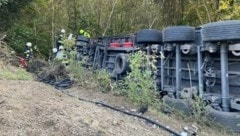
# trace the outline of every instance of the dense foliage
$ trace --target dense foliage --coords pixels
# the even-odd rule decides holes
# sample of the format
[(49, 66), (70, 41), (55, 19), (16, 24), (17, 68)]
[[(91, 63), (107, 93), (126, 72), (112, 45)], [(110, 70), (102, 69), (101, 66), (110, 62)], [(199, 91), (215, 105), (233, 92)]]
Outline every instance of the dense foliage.
[(77, 34), (80, 28), (82, 28), (91, 33), (92, 36), (110, 35), (117, 34), (135, 33), (137, 30), (145, 28), (153, 28), (160, 29), (170, 25), (187, 25), (198, 26), (205, 23), (219, 20), (230, 19), (240, 19), (239, 9), (240, 11), (239, 0), (126, 0), (64, 0), (0, 0), (0, 33), (7, 33), (7, 39), (11, 46), (15, 48), (18, 52), (22, 52), (23, 45), (28, 41), (30, 41), (39, 47), (41, 54), (47, 56), (50, 50), (55, 43), (56, 36), (60, 29), (62, 28), (66, 29), (68, 33), (72, 33)]

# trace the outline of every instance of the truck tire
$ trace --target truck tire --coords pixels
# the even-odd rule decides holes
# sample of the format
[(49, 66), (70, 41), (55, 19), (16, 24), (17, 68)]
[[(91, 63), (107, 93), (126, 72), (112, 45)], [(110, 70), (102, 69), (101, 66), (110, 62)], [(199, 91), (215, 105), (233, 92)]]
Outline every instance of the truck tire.
[(220, 124), (226, 127), (229, 132), (240, 133), (240, 112), (228, 112), (220, 111), (216, 110), (210, 106), (208, 106), (207, 105), (206, 110), (208, 114), (207, 116), (212, 120), (215, 122)]
[(195, 32), (194, 27), (188, 26), (175, 26), (171, 27), (168, 27), (163, 30), (163, 42), (190, 42), (194, 41), (195, 37)]
[(230, 20), (228, 21), (222, 21), (210, 23), (206, 24), (202, 26), (202, 40), (205, 42), (224, 41), (235, 40), (240, 40), (240, 20)]
[(115, 59), (115, 72), (118, 74), (123, 74), (127, 72), (130, 68), (129, 67), (128, 55), (126, 54), (121, 53), (117, 55)]
[(184, 114), (185, 115), (190, 115), (192, 113), (191, 108), (191, 104), (187, 101), (189, 100), (179, 99), (171, 98), (168, 96), (164, 96), (163, 98), (163, 102), (169, 107), (174, 108), (169, 110), (173, 110), (173, 109), (178, 111)]
[(141, 44), (158, 44), (162, 43), (162, 35), (161, 31), (152, 29), (145, 29), (138, 31), (136, 35), (136, 43)]

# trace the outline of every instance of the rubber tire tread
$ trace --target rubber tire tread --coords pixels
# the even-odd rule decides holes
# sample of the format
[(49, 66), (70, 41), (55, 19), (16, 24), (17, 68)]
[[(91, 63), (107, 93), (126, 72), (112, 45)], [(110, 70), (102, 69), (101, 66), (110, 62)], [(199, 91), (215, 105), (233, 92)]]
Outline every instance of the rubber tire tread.
[(185, 115), (190, 115), (192, 113), (190, 104), (187, 103), (187, 100), (179, 99), (171, 98), (167, 96), (164, 96), (163, 98), (163, 102), (170, 107), (178, 111), (179, 111)]
[[(128, 55), (123, 53), (121, 53), (117, 55), (115, 59), (115, 64), (114, 69), (115, 67), (115, 72), (118, 74), (122, 74), (126, 73), (129, 69), (129, 66)], [(120, 66), (119, 62), (120, 63), (121, 61), (122, 63), (121, 68)]]
[(139, 31), (138, 31), (136, 35), (136, 43), (139, 44), (158, 44), (162, 43), (162, 32), (158, 30), (152, 29), (143, 29)]
[(240, 133), (240, 112), (225, 112), (216, 110), (210, 106), (208, 106), (207, 105), (206, 110), (208, 114), (207, 116), (215, 122), (220, 123), (218, 124), (224, 125), (227, 129), (228, 131), (236, 133)]
[(171, 26), (173, 27), (168, 27), (164, 29), (163, 30), (163, 42), (167, 43), (170, 42), (191, 42), (195, 40), (195, 31), (194, 27), (188, 26)]
[(210, 23), (206, 24), (202, 26), (202, 40), (205, 42), (224, 41), (235, 40), (240, 40), (240, 20), (229, 20), (227, 21), (222, 21)]

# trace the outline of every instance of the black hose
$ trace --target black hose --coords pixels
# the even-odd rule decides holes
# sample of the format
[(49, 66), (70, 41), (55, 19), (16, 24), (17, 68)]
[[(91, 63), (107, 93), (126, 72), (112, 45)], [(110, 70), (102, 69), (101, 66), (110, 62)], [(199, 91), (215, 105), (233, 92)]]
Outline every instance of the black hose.
[[(177, 132), (169, 128), (158, 122), (148, 118), (141, 115), (140, 115), (133, 113), (122, 110), (114, 107), (102, 102), (94, 101), (89, 100), (81, 98), (77, 98), (79, 100), (82, 101), (92, 103), (97, 105), (101, 105), (102, 106), (110, 109), (116, 111), (120, 112), (127, 115), (139, 118), (144, 120), (148, 122), (149, 123), (154, 124), (160, 128), (161, 128), (166, 131), (174, 135), (175, 136), (182, 136), (178, 133), (180, 132)], [(66, 94), (71, 97), (72, 97), (76, 98), (75, 96), (71, 95), (72, 94), (64, 93)]]
[(152, 124), (154, 124), (159, 127), (163, 129), (176, 136), (181, 136), (179, 133), (167, 127), (162, 124), (159, 124), (161, 123), (155, 121), (143, 116), (136, 114), (132, 113), (122, 110), (116, 108), (111, 106), (104, 103), (98, 102), (95, 103), (98, 104), (99, 104), (105, 107), (109, 108), (113, 110), (118, 111), (131, 116), (137, 117), (146, 121)]
[(37, 75), (37, 80), (44, 83), (49, 84), (55, 87), (55, 89), (62, 90), (68, 89), (72, 87), (73, 83), (74, 83), (71, 79), (67, 78), (61, 80), (51, 79), (45, 79), (39, 75)]
[[(160, 128), (161, 128), (166, 131), (174, 135), (175, 136), (182, 136), (179, 133), (167, 127), (160, 123), (148, 118), (141, 115), (136, 114), (119, 109), (102, 102), (98, 102), (85, 99), (81, 98), (77, 98), (79, 100), (82, 101), (91, 103), (105, 107), (115, 111), (117, 111), (127, 115), (136, 117), (144, 120), (152, 124), (154, 124)], [(61, 90), (67, 89), (71, 88), (71, 87), (73, 83), (74, 82), (69, 79), (65, 79), (58, 81), (46, 79), (43, 79), (41, 76), (37, 75), (39, 81), (50, 84), (55, 86), (56, 89)], [(71, 97), (72, 97), (76, 98), (75, 96), (72, 95), (68, 93), (64, 92), (63, 93), (65, 94)]]

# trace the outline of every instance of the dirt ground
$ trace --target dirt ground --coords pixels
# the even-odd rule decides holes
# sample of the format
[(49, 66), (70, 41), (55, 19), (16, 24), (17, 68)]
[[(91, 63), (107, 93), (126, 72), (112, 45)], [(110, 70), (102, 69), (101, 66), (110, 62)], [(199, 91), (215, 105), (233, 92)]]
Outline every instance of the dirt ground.
[(30, 81), (16, 81), (0, 80), (0, 135), (4, 136), (27, 135), (32, 136), (36, 135), (71, 136), (81, 135), (98, 136), (110, 136), (114, 135), (119, 136), (138, 136), (142, 135), (149, 136), (155, 136), (160, 135), (164, 136), (169, 134), (159, 129), (147, 124), (140, 120), (96, 105), (90, 103), (82, 102), (56, 91), (52, 87), (38, 82)]
[[(101, 106), (86, 102), (80, 101), (76, 98), (71, 97), (65, 94), (65, 92), (74, 96), (95, 101), (100, 101), (124, 110), (132, 111), (136, 111), (137, 107), (132, 104), (125, 98), (120, 96), (116, 96), (112, 93), (104, 93), (92, 90), (87, 90), (77, 85), (75, 85), (71, 88), (62, 92), (49, 85), (35, 81), (4, 80), (0, 78), (0, 136), (58, 136), (135, 136), (168, 136), (172, 135), (155, 126), (144, 121), (106, 108)], [(172, 116), (166, 115), (159, 112), (153, 111), (151, 109), (143, 115), (149, 117), (181, 133), (183, 127), (187, 126), (191, 126), (194, 122), (187, 122)], [(206, 126), (202, 127), (198, 126), (199, 129), (198, 136), (206, 136), (225, 135), (220, 131), (212, 129)], [(0, 63), (0, 70), (6, 67), (4, 63)], [(9, 68), (17, 69), (14, 67), (10, 66)]]
[[(238, 134), (228, 134), (224, 129), (220, 128), (212, 128), (206, 125), (200, 125), (195, 122), (189, 121), (189, 119), (185, 119), (176, 115), (170, 115), (164, 114), (159, 111), (158, 111), (150, 109), (143, 115), (150, 118), (160, 123), (165, 125), (178, 132), (182, 132), (184, 127), (193, 128), (190, 126), (194, 125), (197, 126), (198, 130), (197, 135), (200, 136), (214, 136), (218, 135), (225, 136), (235, 136)], [(114, 95), (114, 93), (105, 93), (99, 92), (92, 90), (87, 90), (78, 86), (76, 86), (66, 91), (70, 94), (77, 97), (82, 98), (88, 99), (96, 101), (101, 101), (109, 104), (113, 106), (117, 107), (126, 111), (135, 111), (140, 107), (135, 106), (129, 101), (124, 97)], [(161, 133), (157, 135), (159, 136), (168, 136), (171, 134), (164, 132), (166, 133), (161, 134)], [(153, 126), (149, 126), (153, 128), (155, 127)], [(155, 129), (159, 129), (161, 128), (157, 128)], [(143, 124), (146, 125), (146, 123)]]
[[(43, 136), (47, 135), (54, 136), (87, 136), (85, 135), (94, 136), (161, 136), (170, 136), (170, 134), (155, 126), (147, 123), (142, 120), (122, 114), (118, 112), (105, 108), (101, 106), (77, 100), (77, 99), (68, 96), (48, 85), (34, 81), (24, 81), (0, 80), (0, 136), (14, 136), (16, 135), (23, 136), (27, 135), (32, 136)], [(107, 102), (114, 106), (124, 109), (132, 109), (137, 108), (130, 104), (122, 97), (114, 96), (111, 94), (104, 94), (100, 92), (85, 90), (76, 86), (66, 91), (71, 94), (82, 98)], [(163, 123), (180, 132), (184, 126), (188, 126), (191, 124), (177, 120), (167, 116), (157, 116), (150, 112), (149, 112), (144, 115), (146, 116), (150, 116)], [(199, 132), (199, 136), (204, 135), (209, 136), (222, 134), (219, 132), (204, 128), (204, 131)]]
[[(108, 109), (98, 105), (81, 101), (75, 98), (70, 97), (48, 85), (35, 81), (1, 80), (0, 78), (0, 136), (77, 136), (169, 136), (172, 135), (151, 124), (148, 124), (142, 120)], [(132, 111), (136, 111), (137, 107), (133, 105), (123, 97), (116, 96), (111, 93), (106, 94), (92, 90), (88, 90), (76, 85), (69, 90), (65, 90), (65, 93), (68, 93), (74, 96), (96, 101), (101, 101), (124, 110)], [(167, 115), (154, 111), (150, 110), (143, 115), (149, 117), (181, 133), (183, 127), (190, 126), (195, 122), (187, 122), (172, 116)], [(200, 136), (204, 136), (227, 135), (223, 132), (206, 126), (201, 127), (197, 125), (199, 129), (198, 134)], [(18, 61), (10, 53), (6, 54), (3, 53), (6, 48), (0, 47), (0, 57), (5, 63), (15, 65), (11, 62), (16, 62), (18, 66)], [(3, 64), (0, 59), (0, 70), (6, 68), (4, 62)], [(9, 60), (14, 60), (10, 62)]]

